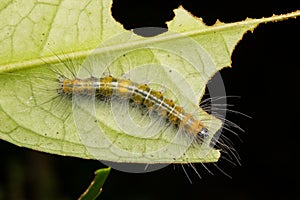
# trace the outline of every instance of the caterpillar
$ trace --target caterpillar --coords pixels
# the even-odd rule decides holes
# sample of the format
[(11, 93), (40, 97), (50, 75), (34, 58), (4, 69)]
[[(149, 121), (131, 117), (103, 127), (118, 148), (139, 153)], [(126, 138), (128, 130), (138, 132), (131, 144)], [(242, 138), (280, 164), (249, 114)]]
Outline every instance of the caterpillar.
[(172, 99), (169, 99), (163, 96), (162, 92), (151, 89), (147, 84), (140, 84), (127, 79), (118, 79), (111, 76), (107, 76), (99, 78), (93, 77), (82, 79), (76, 78), (72, 80), (63, 76), (58, 77), (59, 86), (57, 90), (59, 95), (65, 95), (70, 96), (74, 94), (87, 95), (95, 95), (100, 99), (105, 99), (109, 98), (113, 95), (121, 99), (130, 100), (135, 103), (142, 106), (146, 107), (148, 110), (156, 112), (159, 115), (167, 119), (176, 126), (182, 128), (189, 134), (196, 138), (205, 138), (208, 134), (208, 129), (204, 127), (203, 123), (192, 115), (186, 112), (183, 107), (178, 106), (174, 103)]

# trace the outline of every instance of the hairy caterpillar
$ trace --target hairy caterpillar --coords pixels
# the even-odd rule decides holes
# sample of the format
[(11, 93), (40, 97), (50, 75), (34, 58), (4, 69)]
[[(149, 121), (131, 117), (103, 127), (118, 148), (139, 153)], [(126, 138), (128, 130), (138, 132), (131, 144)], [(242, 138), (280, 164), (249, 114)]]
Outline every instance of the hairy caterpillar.
[(165, 97), (163, 95), (160, 91), (153, 90), (146, 85), (148, 84), (141, 84), (133, 82), (127, 79), (119, 79), (109, 76), (99, 78), (93, 77), (82, 79), (77, 78), (72, 80), (67, 78), (61, 75), (58, 80), (59, 80), (59, 84), (58, 93), (62, 95), (67, 95), (69, 96), (74, 94), (89, 95), (96, 95), (100, 99), (106, 99), (110, 98), (114, 95), (121, 99), (128, 99), (132, 101), (137, 104), (141, 105), (167, 119), (175, 125), (180, 127), (184, 129), (186, 133), (190, 134), (195, 137), (203, 138), (207, 136), (208, 129), (204, 127), (201, 121), (196, 119), (192, 114), (186, 113), (182, 107), (176, 105), (172, 100)]

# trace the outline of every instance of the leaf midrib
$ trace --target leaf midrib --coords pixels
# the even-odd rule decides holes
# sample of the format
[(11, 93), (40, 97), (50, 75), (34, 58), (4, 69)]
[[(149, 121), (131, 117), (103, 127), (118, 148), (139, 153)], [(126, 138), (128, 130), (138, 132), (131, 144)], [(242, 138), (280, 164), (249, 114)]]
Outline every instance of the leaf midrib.
[(44, 57), (31, 59), (23, 61), (10, 63), (6, 64), (0, 66), (0, 72), (11, 72), (19, 70), (24, 69), (40, 66), (46, 63), (49, 64), (56, 64), (68, 60), (70, 57), (78, 59), (82, 59), (86, 57), (92, 53), (99, 54), (106, 52), (121, 50), (134, 47), (143, 46), (150, 44), (169, 41), (187, 37), (192, 37), (198, 35), (202, 35), (209, 34), (212, 32), (219, 32), (238, 27), (239, 28), (254, 26), (249, 30), (254, 30), (255, 26), (263, 22), (265, 23), (279, 21), (289, 18), (295, 18), (300, 15), (300, 10), (284, 15), (274, 15), (271, 17), (256, 19), (247, 18), (245, 21), (232, 23), (228, 24), (221, 24), (213, 26), (208, 26), (204, 29), (187, 31), (179, 34), (164, 34), (154, 37), (143, 39), (143, 37), (139, 36), (142, 40), (132, 41), (126, 43), (118, 44), (106, 47), (98, 48), (96, 50), (93, 48), (75, 52), (56, 54), (52, 56), (48, 56)]

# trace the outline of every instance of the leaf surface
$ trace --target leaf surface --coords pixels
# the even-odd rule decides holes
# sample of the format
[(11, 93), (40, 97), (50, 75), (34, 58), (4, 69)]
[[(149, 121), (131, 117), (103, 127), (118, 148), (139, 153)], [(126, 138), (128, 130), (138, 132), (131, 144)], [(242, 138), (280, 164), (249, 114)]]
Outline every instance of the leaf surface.
[[(111, 15), (110, 9), (112, 4), (112, 0), (87, 0), (78, 2), (73, 0), (55, 1), (43, 1), (29, 0), (27, 1), (2, 1), (0, 5), (0, 105), (0, 139), (22, 146), (40, 151), (62, 155), (91, 159), (98, 159), (119, 162), (152, 163), (165, 163), (216, 162), (220, 156), (220, 152), (204, 144), (199, 146), (191, 145), (187, 148), (178, 148), (180, 140), (174, 141), (170, 135), (174, 134), (174, 129), (168, 128), (163, 137), (156, 137), (149, 139), (135, 135), (128, 135), (120, 128), (118, 123), (114, 122), (115, 116), (111, 114), (111, 107), (99, 102), (95, 107), (97, 113), (94, 115), (84, 109), (72, 109), (72, 104), (68, 104), (65, 99), (44, 104), (47, 99), (48, 92), (55, 90), (56, 83), (48, 84), (48, 76), (53, 78), (47, 65), (55, 66), (62, 73), (69, 73), (65, 66), (72, 58), (72, 64), (77, 63), (87, 64), (97, 61), (97, 66), (93, 66), (92, 75), (99, 76), (105, 69), (98, 66), (110, 66), (110, 72), (117, 77), (132, 71), (130, 78), (137, 82), (141, 82), (151, 78), (152, 83), (157, 83), (166, 88), (166, 96), (173, 99), (177, 103), (185, 106), (189, 112), (197, 111), (199, 102), (204, 92), (206, 83), (217, 71), (232, 64), (230, 58), (235, 46), (247, 31), (252, 31), (261, 23), (283, 20), (300, 15), (299, 11), (288, 14), (259, 19), (247, 19), (241, 22), (226, 24), (219, 22), (212, 26), (206, 26), (201, 19), (194, 17), (181, 7), (175, 10), (175, 18), (168, 22), (168, 31), (157, 36), (144, 38), (124, 29)], [(196, 117), (204, 120), (210, 131), (210, 139), (221, 126), (221, 121), (200, 110)], [(136, 122), (139, 118), (136, 110), (132, 112)], [(152, 66), (141, 70), (139, 66)], [(186, 151), (182, 155), (176, 151)], [(162, 89), (152, 84), (155, 89)], [(100, 127), (100, 135), (96, 130)]]

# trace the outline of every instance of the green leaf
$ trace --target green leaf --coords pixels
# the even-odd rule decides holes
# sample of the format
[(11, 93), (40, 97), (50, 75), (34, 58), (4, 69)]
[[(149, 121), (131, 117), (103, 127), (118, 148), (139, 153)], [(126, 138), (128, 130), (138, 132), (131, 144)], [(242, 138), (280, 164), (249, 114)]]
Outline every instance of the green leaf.
[(105, 168), (101, 169), (100, 169), (96, 171), (95, 172), (95, 177), (93, 181), (91, 183), (87, 189), (79, 198), (79, 200), (91, 200), (95, 199), (99, 196), (102, 191), (102, 187), (104, 183), (110, 172), (110, 168)]
[[(63, 99), (59, 101), (52, 100), (57, 82), (46, 82), (53, 79), (53, 73), (44, 63), (54, 66), (61, 73), (70, 73), (64, 65), (75, 64), (87, 64), (97, 62), (97, 66), (92, 69), (99, 76), (104, 70), (103, 66), (109, 65), (111, 74), (119, 78), (124, 73), (130, 71), (131, 79), (137, 82), (141, 82), (150, 79), (166, 88), (166, 96), (173, 99), (177, 103), (184, 106), (190, 113), (198, 109), (199, 102), (204, 92), (207, 81), (219, 70), (231, 64), (230, 57), (234, 48), (245, 32), (254, 30), (257, 25), (268, 22), (282, 20), (300, 15), (300, 11), (288, 14), (259, 19), (247, 19), (241, 22), (226, 24), (218, 22), (213, 26), (206, 26), (201, 19), (194, 17), (181, 7), (175, 10), (175, 18), (167, 24), (169, 31), (154, 37), (144, 38), (124, 29), (121, 25), (112, 18), (110, 11), (112, 2), (108, 0), (96, 0), (76, 1), (70, 0), (51, 2), (30, 0), (25, 2), (13, 1), (2, 1), (0, 5), (0, 104), (0, 138), (16, 145), (50, 153), (90, 159), (98, 159), (119, 162), (150, 163), (165, 163), (216, 162), (220, 155), (220, 151), (209, 147), (209, 141), (201, 145), (188, 145), (189, 141), (173, 140), (176, 130), (169, 128), (164, 132), (163, 136), (148, 139), (138, 135), (125, 133), (115, 121), (116, 116), (108, 105), (99, 103), (95, 105), (96, 115), (91, 112), (88, 107), (72, 109), (72, 105), (68, 99)], [(221, 121), (201, 110), (196, 115), (209, 127), (210, 133), (209, 140), (221, 126)], [(134, 109), (131, 113), (134, 122), (138, 122), (140, 114)], [(158, 85), (153, 84), (154, 89), (161, 89)], [(142, 126), (148, 124), (143, 121)], [(185, 154), (181, 155), (184, 150)]]

